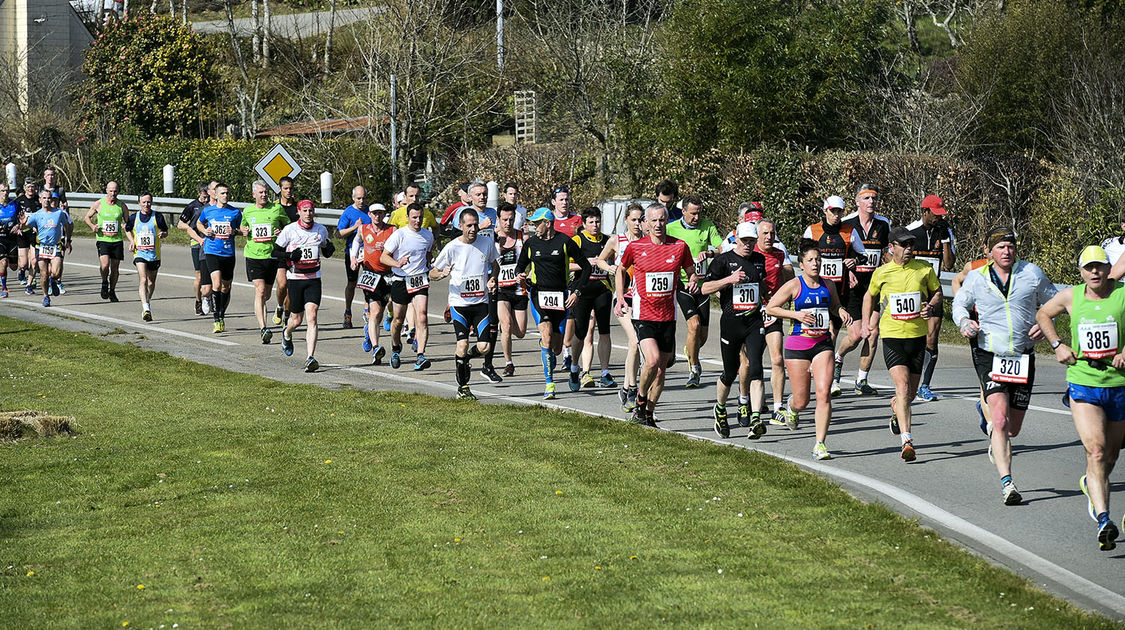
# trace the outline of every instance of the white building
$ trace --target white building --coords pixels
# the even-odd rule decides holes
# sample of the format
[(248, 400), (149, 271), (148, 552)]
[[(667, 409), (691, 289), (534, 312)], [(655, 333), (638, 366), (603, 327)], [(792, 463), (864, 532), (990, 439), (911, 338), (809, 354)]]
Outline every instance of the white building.
[(85, 50), (94, 39), (67, 0), (0, 0), (0, 70), (5, 74), (5, 81), (14, 81), (15, 96), (20, 111), (27, 112), (39, 93), (45, 98), (58, 98), (67, 85), (77, 80)]

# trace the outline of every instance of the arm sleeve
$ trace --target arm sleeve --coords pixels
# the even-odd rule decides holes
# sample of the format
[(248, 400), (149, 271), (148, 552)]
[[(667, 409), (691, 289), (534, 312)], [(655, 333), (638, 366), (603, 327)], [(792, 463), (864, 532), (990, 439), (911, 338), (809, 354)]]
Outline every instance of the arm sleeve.
[(812, 230), (810, 225), (802, 234), (802, 238), (807, 239), (813, 240)]
[(443, 248), (434, 261), (433, 268), (438, 269), (444, 268), (450, 265), (452, 256), (450, 251), (453, 246), (453, 240)]
[(868, 293), (877, 298), (880, 294), (883, 283), (883, 273), (881, 273), (882, 266), (873, 273), (868, 288)]
[(188, 204), (179, 215), (178, 220), (185, 223), (190, 223), (194, 212), (191, 204)]
[(942, 288), (936, 273), (931, 266), (927, 271), (925, 283), (926, 287), (929, 291), (929, 295), (931, 296)]
[(684, 242), (681, 252), (680, 266), (686, 277), (691, 278), (689, 277), (695, 273), (695, 267), (694, 260), (689, 247)]
[(349, 254), (352, 260), (363, 260), (360, 256), (361, 251), (363, 250), (362, 243), (363, 242), (361, 238), (352, 239), (352, 243), (349, 247)]

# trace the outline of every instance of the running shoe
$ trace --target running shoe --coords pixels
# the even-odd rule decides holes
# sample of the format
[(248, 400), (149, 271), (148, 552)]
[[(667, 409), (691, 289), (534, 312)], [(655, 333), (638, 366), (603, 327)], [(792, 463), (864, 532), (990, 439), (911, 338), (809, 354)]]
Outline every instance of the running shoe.
[(714, 428), (715, 432), (722, 438), (729, 438), (730, 434), (730, 429), (727, 420), (727, 413), (724, 405), (715, 404), (713, 408), (713, 416), (715, 421)]
[(115, 292), (111, 290), (109, 293), (109, 301), (113, 303), (117, 303), (120, 301)]
[(987, 434), (989, 437), (989, 445), (987, 451), (988, 456), (990, 463), (995, 463), (993, 448), (991, 441), (991, 437), (992, 433), (990, 426)]
[(26, 275), (24, 270), (23, 269), (19, 269), (17, 274), (18, 280), (21, 284), (26, 284)]
[(751, 422), (749, 407), (749, 405), (740, 403), (738, 407), (737, 418), (739, 426), (744, 428), (750, 426)]
[(218, 320), (215, 320), (213, 324), (213, 333), (216, 334), (223, 332), (222, 327), (219, 322)]
[(797, 430), (799, 423), (799, 412), (787, 408), (782, 410), (786, 420), (786, 426), (791, 431)]
[(572, 358), (569, 354), (565, 354), (563, 360), (563, 371), (569, 371), (572, 364)]
[(583, 388), (595, 387), (595, 381), (588, 371), (582, 374), (580, 381)]
[(1087, 485), (1087, 479), (1085, 474), (1079, 479), (1079, 485), (1080, 489), (1087, 499), (1088, 515), (1097, 523), (1097, 516), (1095, 512), (1095, 509), (1090, 498)]
[(975, 403), (975, 407), (978, 414), (979, 420), (979, 428), (986, 436), (989, 435), (988, 424), (987, 420), (983, 412), (983, 408), (982, 404), (979, 400)]
[(817, 461), (828, 460), (832, 459), (832, 457), (826, 446), (823, 442), (817, 442), (812, 450), (812, 458)]
[(49, 296), (44, 296), (42, 303), (43, 307), (48, 307), (51, 305), (51, 301)]
[(451, 310), (449, 306), (447, 306), (444, 312), (443, 318), (445, 323), (450, 324), (452, 320)]
[(504, 377), (509, 377), (514, 376), (515, 371), (513, 363), (507, 363), (503, 369), (502, 373)]
[(152, 314), (150, 310), (145, 310), (142, 314), (142, 320), (146, 322), (151, 322), (153, 318), (152, 319)]
[(833, 381), (830, 387), (830, 396), (834, 398), (842, 395), (843, 390), (838, 381)]
[(892, 399), (891, 404), (891, 408), (892, 414), (890, 419), (889, 426), (890, 432), (894, 435), (899, 435), (901, 432), (896, 413), (894, 407), (895, 399)]
[[(195, 313), (198, 317), (198, 315), (203, 315), (202, 300), (196, 300), (195, 305)], [(275, 323), (280, 323), (279, 321), (275, 321)]]
[(271, 342), (273, 334), (271, 329), (267, 327), (262, 329), (260, 333), (262, 344), (268, 344)]
[(903, 460), (907, 462), (913, 462), (916, 458), (916, 454), (913, 446), (911, 441), (906, 441), (902, 446), (901, 456)]
[(30, 284), (28, 284), (25, 290), (26, 294), (29, 295), (34, 295), (35, 293), (34, 289), (34, 285)]
[(384, 318), (383, 325), (384, 331), (390, 332), (392, 318), (390, 313), (387, 313)]
[(477, 398), (470, 390), (468, 385), (464, 385), (459, 387), (457, 391), (456, 398), (463, 400), (477, 400)]
[[(273, 318), (273, 322), (276, 326), (282, 324), (283, 306), (279, 304), (274, 311)], [(197, 309), (199, 303), (197, 301)]]
[(1009, 481), (1004, 484), (1002, 489), (1003, 501), (1005, 505), (1018, 505), (1022, 500), (1022, 496), (1012, 481)]
[(317, 371), (319, 367), (319, 363), (313, 356), (308, 357), (304, 367), (305, 371), (309, 373)]
[(917, 396), (922, 402), (930, 402), (938, 400), (937, 395), (932, 392), (929, 386), (923, 384), (918, 387)]
[(343, 329), (349, 329), (353, 328), (352, 315), (350, 310), (345, 310), (343, 318)]
[(753, 440), (760, 439), (762, 435), (765, 435), (767, 431), (767, 424), (759, 417), (752, 421), (748, 435), (748, 439)]
[(486, 365), (481, 368), (480, 373), (492, 383), (499, 383), (503, 381), (502, 377), (495, 371), (494, 367)]
[(209, 297), (202, 300), (201, 307), (201, 312), (203, 315), (207, 315), (211, 314), (211, 300)]
[(52, 279), (49, 284), (50, 284), (50, 289), (51, 295), (56, 297), (60, 295), (60, 291), (58, 283)]
[(7, 298), (9, 297), (9, 293), (6, 287), (1, 289), (0, 290), (0, 298)]
[(628, 390), (629, 403), (631, 406), (631, 408), (635, 408), (637, 404), (638, 391), (636, 387), (633, 387)]
[(1099, 549), (1102, 551), (1109, 551), (1116, 548), (1116, 540), (1119, 535), (1119, 531), (1117, 527), (1107, 514), (1105, 518), (1099, 522), (1098, 529), (1098, 537)]
[(66, 295), (67, 291), (63, 282), (60, 280), (55, 283), (59, 292), (55, 295)]
[(401, 362), (401, 357), (399, 352), (392, 351), (391, 356), (390, 354), (389, 364), (392, 369), (399, 369)]
[(431, 366), (431, 361), (423, 354), (419, 354), (416, 359), (413, 369), (417, 371), (425, 370)]
[(855, 394), (863, 396), (868, 395), (878, 395), (879, 391), (869, 385), (867, 380), (863, 378), (863, 380), (855, 382), (854, 391)]
[(386, 349), (380, 345), (373, 348), (372, 353), (372, 365), (379, 365), (386, 354)]
[(548, 400), (556, 398), (556, 390), (554, 381), (546, 383), (543, 398)]
[(291, 337), (287, 337), (283, 332), (281, 343), (281, 347), (283, 352), (286, 356), (292, 356), (294, 349), (294, 345)]
[(626, 389), (622, 389), (620, 396), (622, 403), (622, 410), (626, 413), (632, 413), (636, 408), (636, 401), (634, 396)]
[(628, 401), (628, 392), (626, 388), (623, 387), (619, 389), (619, 400), (623, 408), (624, 408)]
[(363, 327), (363, 333), (361, 345), (363, 352), (371, 352), (373, 347), (370, 340), (368, 332), (368, 325), (366, 322)]
[(407, 330), (407, 341), (413, 344), (416, 340), (415, 328), (412, 327)]
[(692, 366), (689, 371), (689, 375), (687, 380), (685, 383), (685, 388), (696, 388), (700, 387), (701, 371), (701, 366)]
[(218, 320), (219, 332), (225, 332), (225, 319), (222, 319), (222, 318)]
[(787, 425), (785, 413), (786, 406), (782, 405), (772, 415), (769, 420), (770, 424), (777, 426), (785, 426)]
[(616, 382), (610, 374), (602, 374), (598, 380), (597, 385), (602, 388), (613, 388), (617, 386)]
[(570, 391), (575, 392), (579, 391), (581, 385), (578, 372), (570, 371), (568, 379), (568, 383)]

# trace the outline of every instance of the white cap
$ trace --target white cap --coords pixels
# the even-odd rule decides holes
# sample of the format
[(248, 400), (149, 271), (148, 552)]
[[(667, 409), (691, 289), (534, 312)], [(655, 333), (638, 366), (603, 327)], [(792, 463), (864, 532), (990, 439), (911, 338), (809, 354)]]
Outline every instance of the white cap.
[(825, 201), (823, 207), (824, 209), (833, 208), (843, 209), (846, 207), (843, 199), (839, 196), (834, 195), (828, 197)]
[(384, 205), (380, 203), (373, 203), (368, 206), (368, 212), (381, 211), (386, 212), (386, 209)]
[(743, 222), (738, 224), (736, 231), (736, 238), (740, 240), (748, 237), (757, 238), (758, 234), (757, 225), (753, 222)]

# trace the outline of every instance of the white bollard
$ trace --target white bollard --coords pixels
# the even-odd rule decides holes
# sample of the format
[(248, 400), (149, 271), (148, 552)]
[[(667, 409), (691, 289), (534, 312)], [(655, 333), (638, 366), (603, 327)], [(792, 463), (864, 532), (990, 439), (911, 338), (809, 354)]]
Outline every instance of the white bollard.
[(175, 167), (167, 163), (163, 168), (163, 193), (166, 195), (171, 195), (174, 191), (174, 177)]
[(333, 195), (332, 196), (333, 184), (333, 175), (329, 172), (322, 172), (320, 176), (321, 192), (321, 204), (328, 204), (332, 203)]
[(499, 184), (495, 181), (490, 181), (486, 183), (487, 189), (487, 201), (486, 206), (494, 209), (498, 206), (500, 199), (500, 195)]
[(8, 163), (5, 168), (9, 188), (18, 194), (20, 189), (17, 186), (17, 171), (15, 163)]

